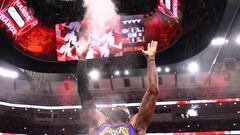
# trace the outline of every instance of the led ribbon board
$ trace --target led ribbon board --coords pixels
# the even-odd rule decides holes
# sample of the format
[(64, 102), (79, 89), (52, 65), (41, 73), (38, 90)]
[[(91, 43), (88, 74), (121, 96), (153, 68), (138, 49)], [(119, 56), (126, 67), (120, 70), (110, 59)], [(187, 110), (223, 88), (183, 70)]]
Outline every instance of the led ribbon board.
[(3, 27), (5, 27), (7, 31), (8, 32), (16, 39), (26, 33), (35, 26), (36, 26), (38, 22), (32, 15), (29, 9), (27, 8), (26, 3), (24, 0), (12, 0), (6, 1), (0, 0), (1, 1), (0, 18), (0, 28)]

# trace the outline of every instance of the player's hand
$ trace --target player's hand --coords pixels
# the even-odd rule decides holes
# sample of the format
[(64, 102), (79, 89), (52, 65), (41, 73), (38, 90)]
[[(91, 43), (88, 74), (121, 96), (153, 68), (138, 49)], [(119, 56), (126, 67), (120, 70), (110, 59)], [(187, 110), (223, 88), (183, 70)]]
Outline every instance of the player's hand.
[(81, 38), (77, 43), (75, 46), (76, 50), (76, 54), (77, 54), (79, 60), (86, 60), (86, 56), (88, 51), (89, 46), (89, 42), (83, 38)]
[(141, 50), (141, 51), (146, 58), (149, 59), (155, 59), (155, 57), (157, 49), (158, 42), (156, 41), (151, 41), (151, 43), (148, 43), (148, 47), (146, 51), (142, 49)]

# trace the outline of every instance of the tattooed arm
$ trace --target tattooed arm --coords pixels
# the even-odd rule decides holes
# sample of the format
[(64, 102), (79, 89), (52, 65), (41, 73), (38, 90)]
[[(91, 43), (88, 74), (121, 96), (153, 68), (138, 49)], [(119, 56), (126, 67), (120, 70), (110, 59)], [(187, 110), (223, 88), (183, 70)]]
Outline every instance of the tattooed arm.
[(155, 57), (157, 46), (158, 43), (156, 41), (152, 41), (152, 42), (148, 44), (148, 48), (147, 51), (142, 50), (142, 52), (145, 56), (147, 60), (147, 71), (148, 83), (148, 87), (145, 93), (141, 103), (141, 106), (138, 113), (130, 120), (130, 122), (133, 126), (138, 134), (145, 134), (148, 126), (149, 126), (151, 119), (154, 113), (156, 101), (157, 101), (158, 93), (158, 85), (157, 74), (156, 70)]

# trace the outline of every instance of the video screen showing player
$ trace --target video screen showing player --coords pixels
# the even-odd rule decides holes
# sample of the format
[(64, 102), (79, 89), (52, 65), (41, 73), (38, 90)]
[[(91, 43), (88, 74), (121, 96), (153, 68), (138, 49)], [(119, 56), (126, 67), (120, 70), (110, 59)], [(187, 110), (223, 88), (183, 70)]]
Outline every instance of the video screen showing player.
[[(57, 24), (55, 28), (56, 32), (57, 48), (57, 53), (58, 61), (78, 60), (77, 59), (77, 57), (75, 53), (75, 46), (79, 44), (80, 44), (82, 37), (83, 39), (88, 41), (89, 45), (89, 50), (87, 54), (87, 59), (102, 58), (114, 57), (123, 56), (125, 46), (122, 44), (132, 44), (142, 41), (140, 42), (144, 41), (143, 32), (144, 28), (140, 28), (136, 25), (140, 21), (141, 23), (143, 19), (138, 19), (136, 23), (136, 24), (131, 24), (122, 25), (123, 20), (119, 20), (119, 25), (111, 26), (107, 26), (103, 33), (104, 34), (98, 34), (100, 33), (90, 31), (89, 28), (91, 24), (91, 21), (86, 21), (86, 20), (79, 22), (81, 21), (73, 22), (69, 23)], [(128, 21), (130, 20), (126, 20), (126, 16), (124, 21)], [(124, 29), (121, 28), (124, 27)], [(142, 31), (139, 30), (141, 29)]]
[(68, 24), (67, 23), (59, 24), (57, 24), (55, 28), (56, 32), (57, 48), (57, 53), (58, 61), (75, 60), (77, 60), (77, 57), (74, 50), (75, 48), (74, 44), (75, 45), (79, 39), (79, 34), (81, 26), (80, 22), (72, 22)]
[(90, 44), (89, 50), (87, 54), (87, 59), (100, 58), (115, 57), (124, 55), (123, 54), (121, 37), (120, 34), (116, 33), (111, 27), (106, 33), (102, 35), (98, 35), (97, 33), (92, 33), (88, 35), (88, 41)]

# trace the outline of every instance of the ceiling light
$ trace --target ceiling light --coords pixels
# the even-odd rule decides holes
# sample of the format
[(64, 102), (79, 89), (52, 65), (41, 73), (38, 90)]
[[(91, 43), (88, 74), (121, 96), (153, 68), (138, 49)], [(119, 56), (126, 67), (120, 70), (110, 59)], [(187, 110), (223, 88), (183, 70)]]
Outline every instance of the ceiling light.
[(92, 70), (89, 74), (89, 75), (91, 78), (91, 79), (95, 80), (99, 79), (100, 75), (99, 71), (95, 70)]
[(169, 73), (170, 72), (170, 68), (168, 67), (167, 67), (163, 70), (167, 73)]
[(18, 73), (14, 71), (8, 70), (9, 69), (0, 68), (0, 76), (9, 77), (10, 78), (14, 78), (14, 79), (18, 77)]
[(215, 46), (219, 46), (223, 45), (229, 41), (227, 39), (222, 37), (217, 37), (219, 38), (214, 38), (211, 42), (211, 44)]
[(195, 72), (199, 71), (199, 65), (195, 62), (191, 62), (188, 66), (188, 71), (191, 73), (197, 73)]
[(238, 35), (236, 39), (236, 42), (239, 46), (240, 44), (240, 35)]
[(125, 70), (124, 73), (125, 75), (129, 75), (129, 71), (127, 70)]
[(115, 76), (119, 76), (120, 75), (120, 71), (118, 70), (114, 72), (114, 74)]
[(157, 70), (157, 72), (161, 72), (162, 71), (161, 67), (158, 67)]

